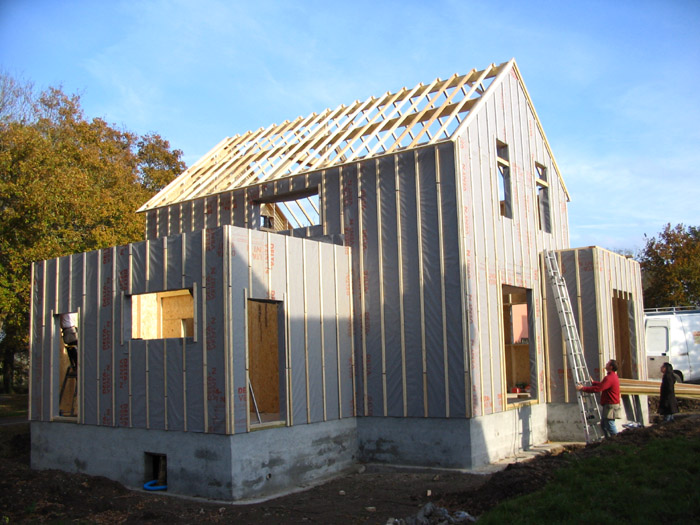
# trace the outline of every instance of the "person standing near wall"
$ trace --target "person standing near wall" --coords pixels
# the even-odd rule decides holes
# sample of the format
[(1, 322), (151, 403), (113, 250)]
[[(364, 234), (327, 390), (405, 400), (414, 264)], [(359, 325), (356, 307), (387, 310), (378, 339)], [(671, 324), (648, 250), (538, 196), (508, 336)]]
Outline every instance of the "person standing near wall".
[(60, 315), (60, 323), (63, 341), (72, 366), (77, 367), (77, 346), (78, 342), (77, 321), (77, 313), (66, 313)]
[(664, 416), (664, 421), (668, 422), (674, 420), (674, 414), (679, 412), (677, 400), (675, 394), (675, 386), (676, 378), (671, 364), (667, 362), (661, 366), (662, 379), (661, 383), (660, 392), (659, 408), (658, 410), (660, 415)]
[(601, 419), (601, 426), (604, 434), (607, 438), (618, 433), (614, 419), (621, 419), (620, 390), (619, 379), (617, 373), (618, 366), (616, 360), (609, 360), (605, 366), (607, 373), (601, 382), (591, 380), (592, 386), (576, 385), (576, 390), (591, 393), (600, 392), (600, 402), (602, 406)]

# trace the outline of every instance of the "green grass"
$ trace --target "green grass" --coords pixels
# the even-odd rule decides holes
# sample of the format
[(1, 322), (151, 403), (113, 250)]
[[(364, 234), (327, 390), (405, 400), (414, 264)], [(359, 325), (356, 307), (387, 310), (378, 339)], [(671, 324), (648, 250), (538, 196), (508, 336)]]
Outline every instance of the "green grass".
[(0, 417), (27, 416), (28, 412), (28, 395), (24, 394), (4, 395), (4, 394), (0, 396)]
[(653, 440), (643, 447), (613, 444), (607, 446), (604, 455), (573, 462), (559, 471), (555, 479), (540, 491), (508, 501), (481, 516), (478, 525), (495, 524), (587, 523), (610, 524), (623, 522), (636, 524), (681, 523), (696, 523), (700, 514), (700, 438), (674, 438)]

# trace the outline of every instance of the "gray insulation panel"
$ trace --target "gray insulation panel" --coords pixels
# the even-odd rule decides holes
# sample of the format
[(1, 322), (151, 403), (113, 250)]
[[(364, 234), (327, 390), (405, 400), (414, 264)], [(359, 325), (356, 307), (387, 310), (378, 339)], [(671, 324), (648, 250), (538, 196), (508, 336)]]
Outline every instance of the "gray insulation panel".
[[(54, 366), (57, 309), (80, 307), (82, 316), (81, 423), (144, 426), (214, 432), (244, 432), (250, 429), (246, 299), (281, 300), (284, 316), (282, 369), (289, 411), (281, 410), (290, 425), (356, 415), (403, 417), (472, 417), (506, 410), (503, 305), (503, 285), (525, 288), (529, 296), (530, 380), (537, 402), (567, 400), (572, 394), (561, 346), (561, 335), (539, 261), (543, 250), (563, 250), (569, 245), (566, 192), (527, 95), (516, 75), (506, 75), (479, 100), (479, 108), (462, 122), (453, 142), (448, 141), (196, 199), (146, 213), (146, 242), (34, 265), (32, 346), (32, 417), (49, 420), (56, 398), (51, 385), (57, 382)], [(612, 297), (627, 299), (634, 371), (644, 378), (641, 292), (639, 266), (595, 248), (562, 254), (567, 283), (579, 290), (574, 308), (580, 323), (587, 359), (600, 366), (612, 344)], [(195, 298), (195, 338), (149, 344), (131, 339), (129, 295), (180, 288), (191, 288)], [(258, 232), (261, 197), (268, 201), (318, 189), (322, 224), (279, 234)], [(508, 169), (502, 215), (496, 157), (498, 140), (508, 146)], [(537, 204), (537, 164), (548, 172), (547, 197)], [(345, 248), (313, 240), (343, 239)], [(128, 389), (121, 382), (126, 368)]]
[[(347, 330), (351, 322), (350, 298), (345, 284), (349, 277), (349, 257), (343, 247), (226, 226), (36, 263), (32, 298), (31, 399), (32, 419), (48, 421), (58, 413), (60, 330), (58, 314), (79, 310), (80, 351), (79, 364), (79, 423), (99, 425), (217, 433), (248, 432), (245, 297), (282, 301), (281, 388), (284, 396), (288, 361), (293, 383), (288, 392), (294, 412), (288, 422), (298, 424), (352, 416), (352, 342)], [(134, 340), (131, 325), (132, 295), (181, 289), (190, 288), (194, 301), (195, 337)], [(286, 407), (281, 407), (282, 418), (287, 418)]]
[[(613, 294), (623, 294), (628, 304), (629, 339), (633, 378), (645, 377), (644, 359), (638, 358), (644, 350), (643, 327), (639, 316), (643, 314), (641, 295), (641, 277), (638, 262), (597, 247), (589, 247), (558, 251), (560, 268), (565, 278), (589, 373), (594, 380), (604, 376), (604, 363), (615, 356), (615, 323), (613, 309)], [(575, 387), (568, 362), (560, 324), (548, 278), (546, 288), (548, 331), (548, 362), (552, 372), (549, 377), (550, 399), (554, 402), (575, 401)]]

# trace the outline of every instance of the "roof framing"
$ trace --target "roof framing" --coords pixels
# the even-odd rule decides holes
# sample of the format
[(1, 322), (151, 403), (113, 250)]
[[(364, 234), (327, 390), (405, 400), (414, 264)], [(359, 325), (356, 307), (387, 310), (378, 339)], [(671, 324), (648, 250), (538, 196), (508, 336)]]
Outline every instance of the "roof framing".
[(456, 74), (445, 80), (437, 79), (426, 85), (421, 83), (411, 89), (403, 88), (395, 93), (387, 93), (380, 98), (371, 97), (365, 100), (316, 113), (225, 139), (140, 208), (140, 212), (231, 190), (389, 153), (450, 139), (460, 127), (497, 77), (516, 67), (513, 60), (478, 71), (474, 69), (461, 77)]

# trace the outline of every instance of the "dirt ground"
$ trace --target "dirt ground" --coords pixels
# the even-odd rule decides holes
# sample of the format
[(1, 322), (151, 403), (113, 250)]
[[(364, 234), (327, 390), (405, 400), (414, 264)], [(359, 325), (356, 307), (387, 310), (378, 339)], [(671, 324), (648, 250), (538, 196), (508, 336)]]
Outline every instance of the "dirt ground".
[[(24, 422), (9, 424), (5, 422), (0, 428), (0, 523), (75, 522), (106, 523), (156, 523), (183, 524), (187, 523), (286, 524), (314, 523), (355, 524), (365, 523), (384, 524), (391, 518), (413, 517), (428, 501), (453, 513), (462, 510), (475, 517), (506, 499), (542, 488), (572, 455), (587, 456), (601, 453), (604, 446), (599, 444), (569, 448), (559, 454), (544, 454), (525, 462), (513, 463), (496, 473), (480, 474), (391, 471), (360, 467), (357, 472), (295, 494), (256, 504), (236, 505), (188, 499), (156, 493), (128, 490), (118, 483), (105, 478), (54, 471), (34, 471), (29, 468), (30, 439), (28, 423)], [(626, 430), (611, 440), (642, 444), (652, 438), (683, 434), (700, 435), (700, 402), (684, 401), (683, 413), (673, 422)], [(652, 398), (650, 414), (655, 413)]]

